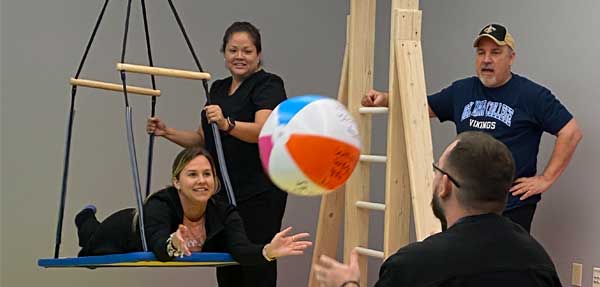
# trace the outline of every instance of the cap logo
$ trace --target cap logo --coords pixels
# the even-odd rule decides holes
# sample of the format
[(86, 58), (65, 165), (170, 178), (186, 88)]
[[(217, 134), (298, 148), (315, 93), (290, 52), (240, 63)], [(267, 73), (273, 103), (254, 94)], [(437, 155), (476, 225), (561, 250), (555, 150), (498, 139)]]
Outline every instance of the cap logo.
[(493, 25), (490, 25), (483, 30), (484, 32), (489, 34), (496, 30), (495, 26), (494, 28)]

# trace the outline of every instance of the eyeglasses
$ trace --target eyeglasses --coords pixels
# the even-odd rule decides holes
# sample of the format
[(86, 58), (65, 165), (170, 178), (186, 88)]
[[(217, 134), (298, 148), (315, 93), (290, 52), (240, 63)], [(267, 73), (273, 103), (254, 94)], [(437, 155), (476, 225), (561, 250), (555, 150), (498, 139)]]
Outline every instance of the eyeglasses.
[(443, 170), (434, 163), (432, 163), (432, 164), (434, 171), (437, 171), (444, 175), (446, 175), (453, 184), (456, 185), (457, 188), (460, 188), (460, 185), (457, 180), (450, 175), (450, 174)]

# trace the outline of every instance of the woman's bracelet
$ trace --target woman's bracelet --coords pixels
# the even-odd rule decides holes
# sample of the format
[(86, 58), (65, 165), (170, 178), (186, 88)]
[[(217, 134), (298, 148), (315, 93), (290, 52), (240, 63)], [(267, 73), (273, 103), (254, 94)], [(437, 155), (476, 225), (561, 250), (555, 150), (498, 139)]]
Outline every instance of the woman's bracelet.
[(262, 250), (262, 254), (265, 259), (270, 262), (270, 261), (274, 261), (276, 258), (274, 257), (272, 258), (267, 255), (267, 246), (270, 244), (266, 244), (263, 248)]
[(353, 280), (349, 280), (344, 282), (338, 287), (350, 287), (350, 285), (353, 285), (357, 287), (360, 287), (360, 285), (358, 281)]
[(172, 240), (173, 236), (173, 234), (171, 234), (167, 240), (166, 242), (167, 254), (172, 257), (182, 257), (183, 255), (183, 251), (181, 251), (175, 247)]

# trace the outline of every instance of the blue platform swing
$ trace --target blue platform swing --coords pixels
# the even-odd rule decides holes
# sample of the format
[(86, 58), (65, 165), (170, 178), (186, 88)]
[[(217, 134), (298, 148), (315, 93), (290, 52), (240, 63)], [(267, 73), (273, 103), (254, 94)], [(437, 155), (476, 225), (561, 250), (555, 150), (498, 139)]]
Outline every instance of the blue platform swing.
[[(199, 72), (170, 69), (154, 67), (152, 57), (145, 0), (140, 0), (142, 10), (149, 66), (132, 65), (124, 63), (132, 0), (128, 0), (121, 58), (121, 62), (117, 64), (117, 68), (120, 72), (121, 85), (95, 81), (80, 79), (80, 74), (109, 1), (105, 0), (89, 40), (75, 76), (69, 81), (72, 85), (70, 107), (67, 126), (63, 172), (55, 246), (53, 258), (38, 259), (38, 265), (45, 268), (58, 267), (84, 267), (89, 268), (112, 267), (144, 267), (223, 266), (237, 264), (229, 253), (209, 253), (199, 252), (167, 262), (159, 262), (153, 253), (148, 251), (145, 235), (143, 217), (142, 199), (132, 125), (132, 113), (128, 98), (128, 93), (147, 95), (152, 97), (151, 116), (155, 115), (156, 96), (160, 96), (160, 91), (156, 89), (155, 75), (201, 80), (203, 85), (207, 103), (210, 103), (207, 82), (211, 76), (203, 70), (198, 59), (172, 0), (168, 0), (169, 5), (196, 64)], [(71, 139), (75, 110), (75, 98), (78, 86), (111, 90), (123, 92), (125, 103), (125, 120), (131, 169), (136, 200), (136, 207), (140, 215), (138, 219), (143, 252), (136, 252), (121, 254), (67, 258), (59, 256), (67, 186)], [(216, 147), (220, 170), (227, 195), (231, 204), (236, 205), (232, 187), (229, 178), (222, 149), (220, 135), (215, 122), (211, 126)], [(149, 74), (152, 82), (152, 89), (129, 86), (126, 83), (126, 72)], [(152, 161), (153, 155), (154, 135), (150, 134), (149, 140), (146, 182), (146, 196), (150, 194)]]

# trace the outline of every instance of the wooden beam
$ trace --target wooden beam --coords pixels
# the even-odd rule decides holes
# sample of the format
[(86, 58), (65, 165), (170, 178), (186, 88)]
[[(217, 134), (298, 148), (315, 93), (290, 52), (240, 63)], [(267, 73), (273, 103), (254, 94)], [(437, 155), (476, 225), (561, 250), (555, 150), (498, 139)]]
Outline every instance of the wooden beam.
[(116, 63), (116, 69), (120, 71), (124, 71), (128, 72), (146, 74), (161, 76), (190, 79), (195, 80), (210, 80), (212, 76), (208, 73), (205, 73), (192, 71), (182, 70), (167, 68), (154, 67), (138, 65), (122, 63)]
[(406, 163), (409, 174), (411, 195), (414, 212), (415, 228), (417, 240), (421, 240), (440, 231), (440, 222), (434, 216), (430, 206), (433, 184), (433, 173), (430, 166), (433, 158), (431, 135), (426, 95), (426, 91), (423, 67), (422, 52), (420, 41), (408, 40), (396, 40), (395, 54), (400, 86), (400, 97), (402, 112), (407, 160)]
[[(320, 255), (326, 255), (332, 258), (336, 258), (338, 244), (341, 225), (343, 221), (344, 209), (345, 187), (341, 187), (340, 189), (323, 195), (321, 201), (319, 213), (319, 222), (318, 222), (313, 251), (312, 266), (319, 262)], [(312, 268), (311, 267), (308, 286), (313, 287), (320, 287), (319, 283), (316, 278)]]
[[(90, 80), (70, 78), (69, 83), (74, 86), (80, 86), (92, 88), (101, 89), (119, 92), (123, 92), (123, 84), (118, 84), (103, 82)], [(160, 90), (156, 90), (145, 88), (133, 86), (127, 86), (126, 88), (128, 93), (132, 93), (141, 95), (154, 96), (160, 96), (161, 93)]]
[(391, 7), (392, 11), (395, 9), (399, 9), (418, 10), (419, 8), (419, 0), (394, 0), (392, 1), (392, 5)]
[(410, 189), (417, 241), (421, 240), (441, 231), (440, 221), (434, 216), (430, 205), (433, 189), (433, 172), (429, 164), (433, 161), (433, 148), (431, 142), (431, 132), (427, 102), (427, 96), (425, 82), (425, 72), (423, 68), (423, 57), (421, 43), (422, 12), (417, 10), (407, 10), (399, 9), (396, 14), (396, 21), (401, 28), (395, 35), (395, 53), (398, 70), (398, 81), (400, 85), (402, 113), (407, 146), (411, 148), (407, 152), (407, 168), (410, 173)]
[(359, 109), (359, 113), (364, 114), (387, 114), (389, 111), (387, 107), (360, 107)]
[(367, 248), (361, 247), (356, 247), (358, 253), (362, 255), (378, 258), (383, 259), (384, 257), (384, 252)]
[[(362, 115), (357, 111), (361, 106), (361, 98), (372, 86), (373, 79), (374, 53), (375, 15), (376, 0), (350, 0), (350, 7), (351, 15), (348, 72), (348, 108), (353, 117), (357, 119), (358, 129), (361, 136), (362, 154), (370, 154), (371, 132), (371, 119), (369, 115)], [(349, 263), (351, 251), (358, 246), (368, 247), (369, 221), (369, 211), (355, 207), (355, 201), (369, 201), (370, 183), (370, 164), (359, 162), (352, 175), (346, 183), (346, 189), (344, 235), (344, 262)], [(359, 266), (361, 273), (361, 286), (367, 286), (367, 260), (366, 256), (359, 256)]]
[(347, 14), (346, 21), (346, 40), (343, 59), (339, 85), (337, 99), (343, 104), (347, 107), (348, 103), (348, 78), (349, 76), (348, 65), (350, 53), (349, 51), (350, 31), (351, 16)]
[[(387, 157), (385, 193), (385, 199), (387, 208), (384, 220), (384, 243), (383, 250), (386, 258), (392, 255), (401, 247), (409, 243), (409, 229), (411, 206), (410, 195), (409, 174), (406, 169), (405, 132), (402, 121), (402, 110), (400, 106), (399, 95), (398, 71), (395, 62), (395, 38), (391, 36), (390, 43), (389, 87), (388, 91), (389, 95), (388, 104), (389, 111), (388, 118), (387, 143)], [(396, 14), (397, 9), (392, 9), (391, 14), (391, 35), (396, 35), (396, 31), (399, 29)], [(398, 5), (398, 1), (394, 1), (393, 5)]]
[(426, 91), (421, 42), (422, 11), (416, 10), (396, 9), (394, 17), (397, 27), (394, 34), (394, 55), (398, 78), (404, 130), (406, 150), (406, 167), (409, 174), (412, 205), (415, 224), (416, 238), (420, 241), (433, 234), (439, 232), (441, 228), (439, 220), (434, 216), (430, 206), (433, 184), (433, 173), (429, 165), (433, 160), (432, 142), (428, 112)]
[(366, 209), (374, 211), (385, 211), (386, 207), (386, 205), (381, 203), (370, 202), (362, 201), (357, 201), (355, 204), (357, 207)]
[(396, 23), (396, 28), (392, 30), (392, 41), (399, 40), (408, 40), (421, 41), (422, 12), (418, 10), (394, 9), (393, 12), (393, 22)]
[(378, 163), (386, 163), (387, 159), (387, 156), (373, 155), (362, 155), (361, 153), (359, 160), (363, 162)]

